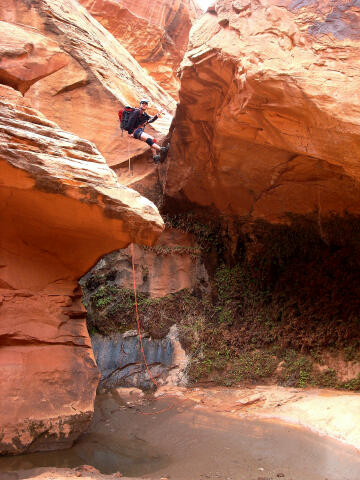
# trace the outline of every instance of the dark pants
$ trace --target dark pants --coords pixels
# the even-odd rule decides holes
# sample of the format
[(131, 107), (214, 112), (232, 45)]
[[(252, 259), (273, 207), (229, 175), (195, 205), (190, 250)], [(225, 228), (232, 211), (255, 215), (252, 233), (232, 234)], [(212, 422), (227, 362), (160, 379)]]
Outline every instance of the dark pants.
[(141, 135), (144, 131), (144, 129), (142, 128), (137, 128), (133, 133), (133, 137), (136, 139), (140, 139)]

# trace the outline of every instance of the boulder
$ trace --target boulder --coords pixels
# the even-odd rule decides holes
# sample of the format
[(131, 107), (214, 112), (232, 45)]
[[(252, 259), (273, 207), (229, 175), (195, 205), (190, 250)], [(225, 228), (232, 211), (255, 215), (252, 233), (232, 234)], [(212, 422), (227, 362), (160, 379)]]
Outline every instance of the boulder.
[(63, 130), (36, 110), (15, 90), (7, 86), (0, 86), (0, 222), (2, 226), (0, 241), (0, 369), (2, 373), (0, 381), (2, 396), (0, 402), (0, 454), (14, 454), (29, 451), (67, 448), (88, 425), (92, 416), (95, 393), (99, 377), (85, 323), (85, 311), (80, 302), (80, 294), (77, 281), (103, 254), (135, 242), (151, 245), (162, 232), (163, 223), (155, 206), (136, 192), (120, 185), (116, 177), (93, 144)]
[(178, 202), (186, 200), (202, 206), (212, 206), (222, 214), (251, 219), (260, 218), (273, 222), (283, 221), (285, 213), (305, 214), (316, 211), (322, 216), (332, 212), (342, 214), (345, 210), (356, 214), (360, 212), (359, 193), (360, 116), (359, 103), (359, 9), (355, 2), (296, 2), (285, 0), (268, 0), (260, 3), (243, 1), (219, 0), (201, 18), (192, 29), (187, 53), (181, 68), (180, 104), (177, 112), (167, 175), (166, 194)]

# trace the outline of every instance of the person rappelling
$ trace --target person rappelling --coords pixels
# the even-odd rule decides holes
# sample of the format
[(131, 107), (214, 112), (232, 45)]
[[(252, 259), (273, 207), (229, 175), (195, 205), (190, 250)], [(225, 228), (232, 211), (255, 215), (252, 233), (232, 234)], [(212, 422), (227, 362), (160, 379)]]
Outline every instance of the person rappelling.
[(120, 125), (122, 130), (126, 130), (133, 138), (143, 141), (149, 145), (153, 153), (153, 159), (155, 163), (159, 163), (161, 160), (161, 154), (166, 155), (169, 146), (160, 146), (154, 137), (144, 132), (145, 126), (157, 120), (163, 112), (163, 110), (152, 117), (145, 113), (149, 103), (148, 99), (141, 99), (139, 108), (126, 107), (119, 112)]

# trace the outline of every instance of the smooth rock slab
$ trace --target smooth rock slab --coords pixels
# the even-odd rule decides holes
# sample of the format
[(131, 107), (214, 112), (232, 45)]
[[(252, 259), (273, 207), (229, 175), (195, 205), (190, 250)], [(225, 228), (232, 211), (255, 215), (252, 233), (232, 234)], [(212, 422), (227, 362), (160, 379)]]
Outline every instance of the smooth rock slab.
[[(144, 361), (140, 345), (139, 337), (137, 331), (130, 331), (123, 334), (115, 334), (110, 337), (104, 337), (98, 334), (92, 335), (91, 340), (96, 361), (101, 374), (100, 387), (113, 388), (121, 385), (128, 386), (132, 386), (147, 389), (154, 387), (152, 380), (149, 377)], [(156, 381), (167, 376), (169, 370), (173, 365), (173, 354), (174, 348), (169, 338), (159, 339), (153, 339), (143, 335), (142, 341), (147, 363), (152, 374)]]

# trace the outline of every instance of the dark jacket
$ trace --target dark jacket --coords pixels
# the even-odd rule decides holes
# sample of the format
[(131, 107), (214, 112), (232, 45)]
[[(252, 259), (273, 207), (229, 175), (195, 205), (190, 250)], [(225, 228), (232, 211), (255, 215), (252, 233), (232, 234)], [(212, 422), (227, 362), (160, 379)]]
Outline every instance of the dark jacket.
[(138, 127), (145, 128), (145, 123), (151, 123), (158, 119), (158, 117), (156, 114), (154, 117), (150, 117), (146, 112), (142, 113), (141, 114), (141, 109), (136, 109), (130, 114), (128, 122), (128, 130), (129, 134), (132, 134)]

